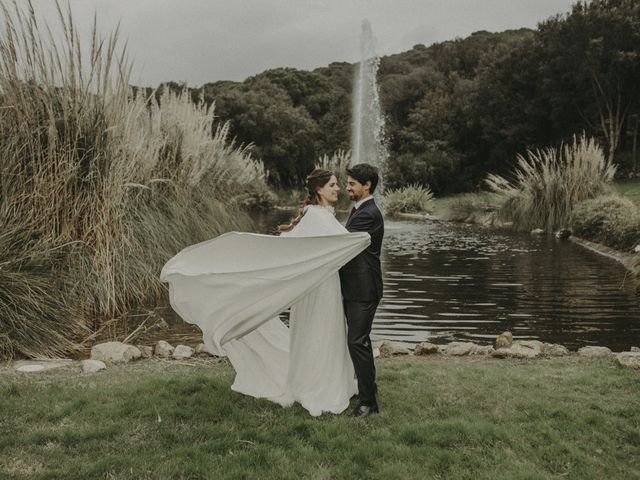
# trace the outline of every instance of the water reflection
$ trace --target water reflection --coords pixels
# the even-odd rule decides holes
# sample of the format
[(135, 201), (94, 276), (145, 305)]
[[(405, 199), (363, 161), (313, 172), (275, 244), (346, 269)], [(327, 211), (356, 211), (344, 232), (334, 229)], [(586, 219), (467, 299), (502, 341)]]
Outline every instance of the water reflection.
[(374, 324), (376, 337), (408, 342), (430, 340), (439, 343), (454, 340), (465, 340), (486, 343), (503, 330), (511, 330), (518, 338), (535, 339), (563, 344), (573, 348), (591, 344), (605, 345), (617, 350), (627, 349), (632, 345), (640, 343), (640, 305), (631, 285), (624, 286), (625, 270), (619, 265), (569, 242), (562, 242), (551, 238), (495, 232), (468, 225), (387, 221), (383, 265), (385, 276), (385, 295)]
[[(437, 343), (459, 340), (488, 344), (502, 331), (511, 330), (516, 337), (564, 344), (573, 349), (588, 345), (605, 345), (617, 351), (627, 350), (633, 345), (640, 346), (640, 302), (629, 282), (625, 282), (626, 271), (618, 264), (570, 242), (556, 240), (552, 238), (497, 232), (469, 225), (387, 220), (382, 259), (384, 276), (385, 296), (378, 310), (373, 328), (373, 338), (412, 343), (428, 340)], [(274, 226), (288, 220), (293, 212), (280, 211), (257, 216), (258, 232), (272, 232)], [(198, 342), (192, 327), (181, 321), (174, 333), (183, 344), (190, 337)]]

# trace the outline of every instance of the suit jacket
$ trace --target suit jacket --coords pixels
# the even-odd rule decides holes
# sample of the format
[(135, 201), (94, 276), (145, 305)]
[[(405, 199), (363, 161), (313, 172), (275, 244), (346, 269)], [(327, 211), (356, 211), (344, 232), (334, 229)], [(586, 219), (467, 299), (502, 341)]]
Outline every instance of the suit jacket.
[(347, 230), (351, 232), (368, 232), (371, 237), (371, 244), (362, 252), (340, 269), (340, 275), (342, 294), (345, 300), (365, 302), (379, 301), (383, 294), (383, 287), (380, 257), (384, 228), (383, 216), (373, 199), (365, 202), (356, 210), (346, 223)]

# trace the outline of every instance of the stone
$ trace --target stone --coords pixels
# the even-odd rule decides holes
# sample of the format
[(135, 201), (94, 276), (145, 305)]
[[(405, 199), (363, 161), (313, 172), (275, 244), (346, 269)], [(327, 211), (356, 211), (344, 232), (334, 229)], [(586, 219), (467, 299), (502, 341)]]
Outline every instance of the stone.
[(478, 346), (474, 354), (479, 355), (492, 355), (495, 350), (493, 346), (489, 345), (486, 345), (482, 346)]
[(434, 354), (438, 354), (439, 350), (438, 345), (433, 344), (428, 342), (424, 342), (417, 344), (414, 350), (414, 355), (422, 356), (427, 355)]
[(545, 233), (545, 231), (543, 229), (538, 228), (531, 230), (530, 234), (531, 233), (533, 235), (544, 235)]
[(393, 356), (406, 355), (410, 354), (410, 350), (404, 345), (396, 342), (383, 341), (379, 348), (381, 357), (384, 358), (392, 357)]
[(135, 346), (122, 343), (123, 342), (112, 341), (94, 345), (91, 350), (91, 360), (99, 360), (106, 363), (126, 363), (132, 360), (139, 359), (142, 355), (141, 351)]
[(571, 230), (566, 228), (565, 228), (558, 230), (555, 235), (557, 239), (568, 239), (572, 234)]
[(138, 345), (137, 348), (140, 350), (142, 359), (143, 358), (148, 359), (153, 357), (153, 347), (149, 346)]
[(612, 355), (612, 351), (608, 347), (596, 346), (586, 346), (588, 347), (583, 347), (578, 350), (578, 354), (582, 356), (589, 357), (597, 358), (608, 357)]
[(507, 331), (506, 331), (501, 334), (497, 336), (495, 341), (494, 343), (495, 349), (506, 348), (510, 347), (512, 345), (513, 341), (513, 337), (511, 332)]
[(106, 364), (99, 360), (82, 360), (82, 369), (84, 373), (94, 373), (106, 369)]
[(70, 365), (73, 361), (69, 359), (57, 359), (55, 360), (22, 360), (15, 362), (14, 369), (21, 372), (29, 373), (33, 373), (51, 370)]
[(214, 354), (210, 352), (204, 343), (201, 343), (196, 346), (195, 351), (196, 354), (212, 356), (216, 356)]
[(154, 354), (159, 357), (166, 358), (170, 357), (174, 350), (174, 347), (167, 342), (160, 339), (156, 344), (154, 348)]
[(618, 364), (624, 367), (633, 369), (640, 370), (640, 352), (623, 352), (616, 355), (616, 360)]
[(570, 354), (569, 350), (565, 346), (558, 344), (544, 343), (544, 354), (547, 356), (565, 356)]
[(498, 358), (512, 358), (531, 359), (540, 357), (544, 352), (544, 344), (539, 341), (532, 340), (530, 341), (515, 341), (510, 347), (497, 349), (492, 354), (492, 356)]
[(640, 347), (632, 346), (630, 349), (631, 352), (640, 352)]
[(182, 345), (178, 345), (172, 353), (172, 358), (179, 360), (184, 359), (191, 358), (196, 350), (190, 346)]
[(458, 356), (462, 356), (469, 355), (475, 353), (478, 347), (476, 344), (469, 342), (451, 342), (446, 346), (445, 353), (448, 355)]

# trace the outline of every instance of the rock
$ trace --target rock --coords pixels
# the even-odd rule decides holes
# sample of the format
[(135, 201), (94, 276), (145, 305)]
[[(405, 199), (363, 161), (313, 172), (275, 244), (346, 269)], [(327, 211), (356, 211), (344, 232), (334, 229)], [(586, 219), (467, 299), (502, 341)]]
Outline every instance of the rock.
[(433, 344), (428, 342), (421, 342), (423, 343), (417, 344), (414, 350), (414, 355), (422, 356), (427, 355), (434, 354), (438, 354), (439, 350), (438, 345)]
[(623, 352), (616, 355), (616, 359), (618, 364), (624, 367), (634, 369), (640, 370), (640, 352)]
[(543, 229), (538, 228), (531, 230), (530, 234), (531, 233), (533, 235), (544, 235), (545, 233), (545, 231)]
[(174, 347), (167, 342), (160, 339), (156, 344), (154, 348), (154, 354), (159, 357), (166, 358), (170, 357), (174, 350)]
[(148, 359), (153, 357), (153, 347), (149, 346), (138, 345), (137, 348), (140, 350), (142, 359), (143, 358)]
[(498, 358), (521, 358), (530, 359), (540, 357), (544, 351), (544, 346), (542, 342), (533, 340), (531, 341), (515, 341), (510, 347), (497, 349), (492, 354), (492, 356)]
[(172, 354), (173, 358), (178, 360), (190, 358), (192, 357), (195, 351), (192, 347), (184, 345), (178, 345), (174, 350)]
[(376, 358), (380, 357), (381, 352), (379, 347), (373, 347), (373, 354), (374, 358)]
[(630, 349), (631, 352), (640, 352), (640, 347), (632, 346)]
[(558, 344), (544, 343), (544, 354), (548, 356), (565, 356), (570, 354), (569, 350), (565, 346)]
[(493, 346), (489, 345), (486, 345), (482, 346), (478, 346), (474, 354), (479, 355), (492, 355), (495, 350)]
[(469, 355), (475, 353), (478, 347), (476, 344), (469, 342), (450, 342), (446, 347), (445, 352), (447, 355), (460, 356)]
[(212, 356), (216, 356), (210, 352), (209, 351), (204, 343), (201, 343), (196, 346), (195, 351), (196, 355), (197, 354)]
[(15, 362), (14, 369), (21, 372), (32, 373), (46, 371), (66, 366), (71, 364), (73, 360), (67, 359), (57, 359), (55, 360), (23, 360)]
[(565, 228), (558, 230), (555, 235), (557, 239), (568, 239), (572, 234), (571, 230), (566, 228)]
[(126, 363), (132, 360), (138, 359), (143, 355), (137, 347), (119, 342), (113, 341), (94, 345), (91, 350), (91, 359), (109, 363)]
[(586, 346), (588, 347), (583, 347), (578, 350), (578, 354), (582, 356), (589, 357), (608, 357), (612, 355), (612, 351), (608, 347), (596, 346)]
[(411, 353), (408, 348), (402, 344), (391, 342), (386, 341), (381, 344), (379, 348), (381, 357), (384, 358), (401, 355), (407, 355)]
[(506, 331), (496, 337), (496, 339), (494, 343), (495, 349), (506, 348), (510, 347), (512, 345), (513, 341), (513, 337), (511, 332), (507, 331)]
[(104, 369), (106, 369), (106, 364), (99, 360), (82, 360), (82, 369), (84, 373), (94, 373)]

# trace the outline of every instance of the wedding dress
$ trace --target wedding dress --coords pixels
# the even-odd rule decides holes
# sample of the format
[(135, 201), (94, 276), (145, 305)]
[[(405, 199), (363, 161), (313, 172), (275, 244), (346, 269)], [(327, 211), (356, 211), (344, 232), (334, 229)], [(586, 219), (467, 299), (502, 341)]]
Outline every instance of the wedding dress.
[[(356, 391), (353, 368), (348, 352), (338, 273), (338, 269), (370, 244), (368, 233), (348, 233), (328, 208), (309, 205), (300, 222), (290, 231), (278, 237), (251, 233), (231, 232), (185, 249), (168, 261), (161, 272), (161, 280), (169, 284), (171, 306), (184, 320), (201, 328), (205, 345), (214, 354), (227, 356), (237, 373), (232, 390), (288, 406), (297, 401), (313, 415), (319, 415), (324, 411), (339, 413), (348, 407), (349, 399)], [(278, 315), (291, 306), (290, 329), (283, 324)]]

